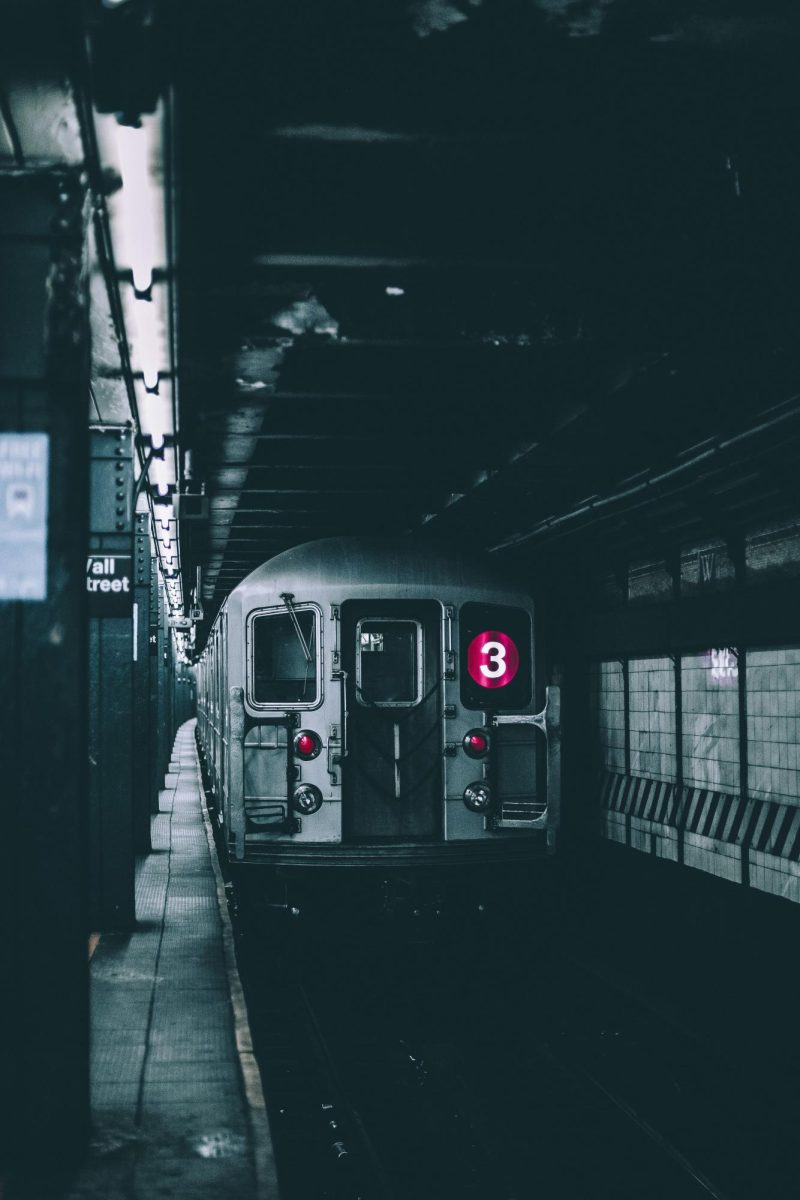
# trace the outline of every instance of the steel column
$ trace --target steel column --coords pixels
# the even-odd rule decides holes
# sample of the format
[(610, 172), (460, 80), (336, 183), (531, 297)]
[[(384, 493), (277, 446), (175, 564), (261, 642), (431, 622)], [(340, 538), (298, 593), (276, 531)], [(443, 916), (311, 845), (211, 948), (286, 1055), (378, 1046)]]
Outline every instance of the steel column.
[[(89, 783), (90, 919), (95, 930), (131, 930), (135, 924), (135, 857), (133, 803), (133, 747), (132, 726), (133, 692), (132, 573), (129, 568), (127, 596), (114, 597), (125, 602), (125, 615), (108, 614), (91, 606), (109, 602), (110, 592), (102, 596), (90, 595), (89, 642), (90, 707), (89, 712)], [(91, 430), (90, 554), (108, 559), (132, 555), (133, 444), (131, 430), (127, 426), (97, 427)]]
[[(0, 1046), (0, 1152), (10, 1193), (16, 1173), (67, 1164), (83, 1151), (88, 1128), (88, 1003), (85, 853), (86, 799), (86, 602), (85, 579), (87, 511), (86, 399), (89, 385), (87, 298), (83, 266), (85, 191), (77, 173), (21, 173), (0, 179), (0, 431), (46, 434), (49, 440), (48, 499), (46, 509), (46, 590), (42, 599), (0, 601), (0, 815), (3, 851), (0, 866), (0, 952), (5, 968)], [(4, 576), (14, 571), (17, 557), (7, 544), (0, 553)]]
[(134, 528), (133, 708), (132, 720), (133, 750), (133, 808), (135, 849), (138, 854), (148, 853), (151, 849), (150, 820), (152, 801), (151, 790), (150, 743), (149, 731), (151, 658), (149, 648), (150, 602), (150, 545), (149, 514), (146, 510), (135, 514)]

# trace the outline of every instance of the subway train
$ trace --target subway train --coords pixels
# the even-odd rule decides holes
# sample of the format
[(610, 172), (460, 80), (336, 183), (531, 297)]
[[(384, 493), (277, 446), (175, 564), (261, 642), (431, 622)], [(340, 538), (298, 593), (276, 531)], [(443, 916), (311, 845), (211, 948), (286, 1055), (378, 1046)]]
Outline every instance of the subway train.
[(529, 863), (554, 852), (559, 821), (560, 771), (559, 688), (544, 686), (541, 642), (531, 597), (501, 576), (493, 564), (410, 539), (329, 538), (286, 550), (253, 571), (230, 593), (217, 616), (197, 665), (198, 743), (218, 839), (231, 866), (270, 869), (283, 880), (322, 868), (368, 868), (384, 879), (392, 872), (486, 864)]

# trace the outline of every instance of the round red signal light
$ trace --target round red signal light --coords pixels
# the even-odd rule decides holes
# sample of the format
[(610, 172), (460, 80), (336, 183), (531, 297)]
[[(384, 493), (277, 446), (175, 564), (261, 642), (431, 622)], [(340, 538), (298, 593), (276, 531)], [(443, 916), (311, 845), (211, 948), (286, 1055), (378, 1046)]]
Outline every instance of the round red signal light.
[(489, 752), (489, 738), (486, 732), (480, 729), (472, 729), (464, 736), (462, 745), (464, 750), (470, 758), (482, 758)]
[(312, 731), (302, 730), (295, 735), (293, 742), (295, 754), (300, 758), (304, 760), (311, 760), (317, 757), (321, 750), (321, 743), (317, 734)]

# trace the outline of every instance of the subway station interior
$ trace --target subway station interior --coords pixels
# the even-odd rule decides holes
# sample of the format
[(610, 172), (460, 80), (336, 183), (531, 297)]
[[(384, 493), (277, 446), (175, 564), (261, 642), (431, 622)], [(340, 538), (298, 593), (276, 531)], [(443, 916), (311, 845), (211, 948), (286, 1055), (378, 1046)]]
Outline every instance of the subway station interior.
[(781, 1200), (798, 1194), (800, 867), (800, 96), (800, 13), (788, 0), (9, 0), (0, 15), (0, 962), (0, 1200)]

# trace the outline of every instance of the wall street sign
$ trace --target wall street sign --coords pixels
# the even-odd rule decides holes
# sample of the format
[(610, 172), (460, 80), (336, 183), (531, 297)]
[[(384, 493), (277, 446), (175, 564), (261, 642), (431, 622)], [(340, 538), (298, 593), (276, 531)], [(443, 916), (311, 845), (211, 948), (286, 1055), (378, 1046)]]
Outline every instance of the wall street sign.
[(86, 585), (88, 596), (89, 615), (97, 617), (125, 617), (131, 615), (133, 598), (132, 567), (132, 556), (115, 554), (89, 555), (87, 562)]

